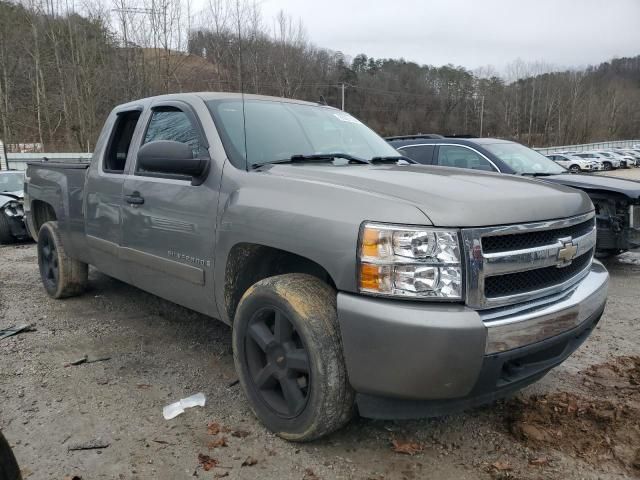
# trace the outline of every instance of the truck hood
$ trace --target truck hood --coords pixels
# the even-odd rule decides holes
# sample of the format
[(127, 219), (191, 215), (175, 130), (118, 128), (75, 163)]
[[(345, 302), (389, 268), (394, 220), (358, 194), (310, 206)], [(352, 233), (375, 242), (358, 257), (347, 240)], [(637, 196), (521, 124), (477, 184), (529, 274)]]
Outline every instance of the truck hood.
[(586, 191), (607, 191), (622, 194), (629, 198), (636, 199), (640, 198), (640, 182), (618, 178), (596, 175), (592, 176), (586, 175), (562, 174), (543, 177), (539, 177), (540, 179), (554, 183), (568, 186)]
[(1, 191), (0, 194), (1, 195), (9, 196), (22, 199), (24, 195), (24, 192), (21, 190), (17, 190), (19, 191), (10, 191), (12, 192), (6, 191)]
[(0, 206), (4, 205), (10, 201), (21, 200), (23, 200), (23, 192), (19, 191), (15, 192), (0, 192)]
[(511, 175), (474, 171), (467, 172), (463, 169), (420, 165), (399, 166), (395, 165), (374, 166), (370, 165), (349, 165), (345, 166), (297, 164), (263, 166), (263, 172), (272, 175), (284, 176), (301, 181), (331, 185), (358, 191), (365, 195), (383, 196), (412, 204), (423, 212), (435, 226), (460, 227), (485, 226), (531, 222), (575, 216), (593, 210), (593, 205), (585, 193), (563, 186)]

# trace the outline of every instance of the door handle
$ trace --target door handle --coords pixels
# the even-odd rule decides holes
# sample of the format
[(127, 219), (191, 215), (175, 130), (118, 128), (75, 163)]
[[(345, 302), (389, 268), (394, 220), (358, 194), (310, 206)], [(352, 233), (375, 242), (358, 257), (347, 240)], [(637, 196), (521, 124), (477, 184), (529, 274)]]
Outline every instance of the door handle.
[(125, 195), (125, 201), (130, 204), (135, 205), (140, 205), (144, 204), (144, 199), (140, 194), (140, 193), (136, 191), (132, 193), (134, 194), (129, 195)]

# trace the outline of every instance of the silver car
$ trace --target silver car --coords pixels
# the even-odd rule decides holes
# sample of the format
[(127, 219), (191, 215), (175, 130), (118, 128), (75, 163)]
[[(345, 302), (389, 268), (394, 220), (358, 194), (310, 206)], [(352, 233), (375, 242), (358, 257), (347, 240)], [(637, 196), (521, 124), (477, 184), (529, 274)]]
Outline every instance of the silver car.
[(551, 154), (545, 156), (574, 173), (587, 172), (602, 170), (603, 166), (598, 162), (576, 156), (572, 154), (560, 153), (553, 153)]
[(620, 161), (621, 168), (629, 168), (635, 165), (635, 159), (631, 156), (622, 154), (617, 152), (613, 150), (605, 150), (601, 151), (596, 152), (608, 158), (614, 158)]
[(605, 155), (599, 152), (579, 152), (572, 155), (574, 155), (584, 159), (588, 159), (592, 161), (595, 161), (601, 164), (604, 170), (609, 170), (616, 169), (621, 167), (621, 163), (619, 159), (612, 156)]

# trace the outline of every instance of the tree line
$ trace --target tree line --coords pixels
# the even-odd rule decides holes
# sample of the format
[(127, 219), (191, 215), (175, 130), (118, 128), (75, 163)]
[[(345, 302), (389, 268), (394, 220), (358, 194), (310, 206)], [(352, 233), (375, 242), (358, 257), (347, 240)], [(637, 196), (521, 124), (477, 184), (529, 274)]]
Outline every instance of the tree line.
[(360, 53), (351, 59), (342, 53), (318, 47), (309, 40), (302, 24), (281, 13), (274, 19), (264, 19), (257, 4), (244, 0), (210, 0), (203, 11), (192, 12), (190, 0), (108, 0), (109, 4), (87, 1), (80, 10), (73, 10), (59, 0), (25, 0), (20, 2), (0, 0), (0, 137), (6, 144), (41, 143), (46, 151), (91, 151), (104, 120), (114, 105), (142, 97), (166, 93), (196, 91), (239, 91), (325, 102), (340, 108), (344, 88), (345, 108), (382, 135), (432, 133), (493, 136), (511, 139), (533, 146), (559, 145), (638, 137), (640, 133), (640, 56), (616, 59), (581, 70), (553, 71), (552, 66), (515, 60), (500, 75), (491, 66), (473, 71), (454, 65), (437, 66), (422, 65), (402, 59), (376, 59)]

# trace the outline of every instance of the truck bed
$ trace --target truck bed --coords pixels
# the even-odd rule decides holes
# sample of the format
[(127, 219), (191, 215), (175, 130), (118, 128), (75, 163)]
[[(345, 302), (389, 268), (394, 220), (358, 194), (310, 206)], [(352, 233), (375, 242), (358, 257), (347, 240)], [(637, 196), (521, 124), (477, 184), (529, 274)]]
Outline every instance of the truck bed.
[(60, 220), (61, 232), (67, 245), (75, 251), (85, 252), (85, 248), (78, 248), (85, 245), (84, 228), (84, 218), (82, 208), (86, 172), (90, 165), (90, 162), (60, 162), (45, 161), (41, 162), (29, 162), (27, 169), (25, 196), (25, 210), (28, 230), (32, 237), (37, 240), (38, 228), (42, 223), (44, 212), (38, 210), (39, 201), (49, 205), (53, 208), (55, 219)]

